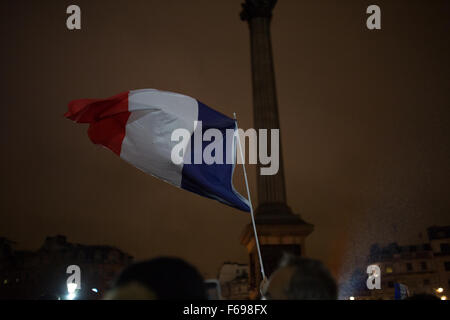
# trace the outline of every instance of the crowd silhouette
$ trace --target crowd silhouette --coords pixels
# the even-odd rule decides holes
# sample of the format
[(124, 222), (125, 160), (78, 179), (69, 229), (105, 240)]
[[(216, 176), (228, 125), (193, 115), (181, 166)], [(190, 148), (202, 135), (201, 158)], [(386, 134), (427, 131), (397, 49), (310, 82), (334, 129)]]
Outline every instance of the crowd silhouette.
[[(136, 263), (129, 266), (118, 276), (112, 288), (106, 294), (104, 299), (109, 300), (204, 300), (208, 298), (204, 279), (195, 267), (179, 258), (165, 257), (161, 257)], [(262, 282), (260, 290), (260, 298), (268, 300), (337, 300), (337, 285), (327, 268), (319, 261), (285, 254), (278, 268), (267, 281)]]

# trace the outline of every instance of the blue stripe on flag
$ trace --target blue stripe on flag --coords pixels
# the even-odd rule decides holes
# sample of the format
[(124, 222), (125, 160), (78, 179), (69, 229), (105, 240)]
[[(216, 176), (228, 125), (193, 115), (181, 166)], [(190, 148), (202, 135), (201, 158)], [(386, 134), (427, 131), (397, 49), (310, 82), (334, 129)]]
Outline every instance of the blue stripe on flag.
[[(212, 109), (198, 101), (198, 121), (202, 121), (202, 135), (207, 129), (214, 128), (221, 131), (223, 139), (223, 164), (213, 164), (209, 165), (202, 162), (202, 164), (194, 164), (194, 152), (195, 148), (194, 133), (191, 138), (191, 164), (184, 164), (182, 171), (182, 176), (181, 187), (186, 190), (196, 193), (202, 196), (216, 200), (228, 205), (244, 211), (250, 212), (248, 201), (235, 190), (232, 183), (234, 168), (234, 164), (227, 164), (226, 158), (230, 156), (235, 160), (236, 152), (236, 143), (230, 144), (227, 149), (226, 136), (226, 129), (236, 129), (235, 121)], [(210, 144), (210, 141), (202, 142), (202, 153), (206, 146)]]

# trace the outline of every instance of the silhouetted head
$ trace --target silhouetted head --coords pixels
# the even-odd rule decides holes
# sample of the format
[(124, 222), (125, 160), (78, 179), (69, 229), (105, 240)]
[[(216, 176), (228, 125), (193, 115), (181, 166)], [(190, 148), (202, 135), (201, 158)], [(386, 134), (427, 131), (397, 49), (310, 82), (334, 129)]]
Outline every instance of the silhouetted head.
[(137, 300), (149, 300), (158, 299), (165, 300), (182, 299), (199, 300), (206, 299), (206, 293), (203, 279), (199, 272), (192, 266), (181, 259), (162, 257), (142, 262), (136, 263), (126, 268), (118, 277), (113, 288), (104, 299), (119, 300), (126, 300), (130, 299)]
[(289, 255), (285, 255), (282, 260), (279, 267), (271, 276), (267, 285), (263, 290), (264, 295), (267, 299), (278, 300), (333, 300), (337, 299), (337, 286), (335, 281), (325, 266), (320, 261)]

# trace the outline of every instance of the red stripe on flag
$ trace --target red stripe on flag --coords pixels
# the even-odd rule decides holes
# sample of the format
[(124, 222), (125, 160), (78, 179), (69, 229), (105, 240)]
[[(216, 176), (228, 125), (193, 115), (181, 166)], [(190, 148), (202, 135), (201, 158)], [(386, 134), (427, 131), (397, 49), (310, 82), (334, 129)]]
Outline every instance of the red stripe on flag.
[(93, 143), (103, 145), (111, 150), (119, 156), (121, 152), (122, 142), (125, 136), (126, 130), (126, 126), (130, 113), (128, 109), (128, 96), (129, 92), (125, 92), (106, 99), (85, 99), (75, 100), (69, 103), (69, 110), (64, 116), (78, 123), (89, 123), (88, 135)]

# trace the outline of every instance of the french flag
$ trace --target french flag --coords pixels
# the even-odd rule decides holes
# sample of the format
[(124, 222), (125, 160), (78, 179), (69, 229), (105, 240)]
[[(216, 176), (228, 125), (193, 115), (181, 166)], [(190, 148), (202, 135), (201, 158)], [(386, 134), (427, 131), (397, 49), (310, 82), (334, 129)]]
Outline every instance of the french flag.
[[(173, 147), (179, 142), (172, 141), (172, 132), (177, 129), (187, 129), (191, 135), (191, 159), (194, 159), (194, 134), (198, 121), (202, 122), (202, 133), (210, 128), (219, 129), (225, 142), (227, 129), (237, 130), (234, 120), (212, 109), (195, 99), (181, 94), (150, 89), (144, 89), (125, 92), (106, 99), (85, 99), (75, 100), (69, 103), (69, 110), (64, 116), (78, 123), (89, 123), (88, 135), (93, 143), (104, 146), (129, 163), (141, 170), (162, 180), (181, 188), (218, 201), (244, 211), (250, 211), (249, 202), (234, 189), (232, 182), (236, 152), (235, 137), (232, 144), (223, 143), (223, 159), (232, 158), (232, 164), (224, 160), (222, 165), (217, 163), (209, 164), (183, 161), (177, 164), (173, 162), (171, 156)], [(207, 144), (202, 141), (202, 147), (197, 149), (202, 153)]]

